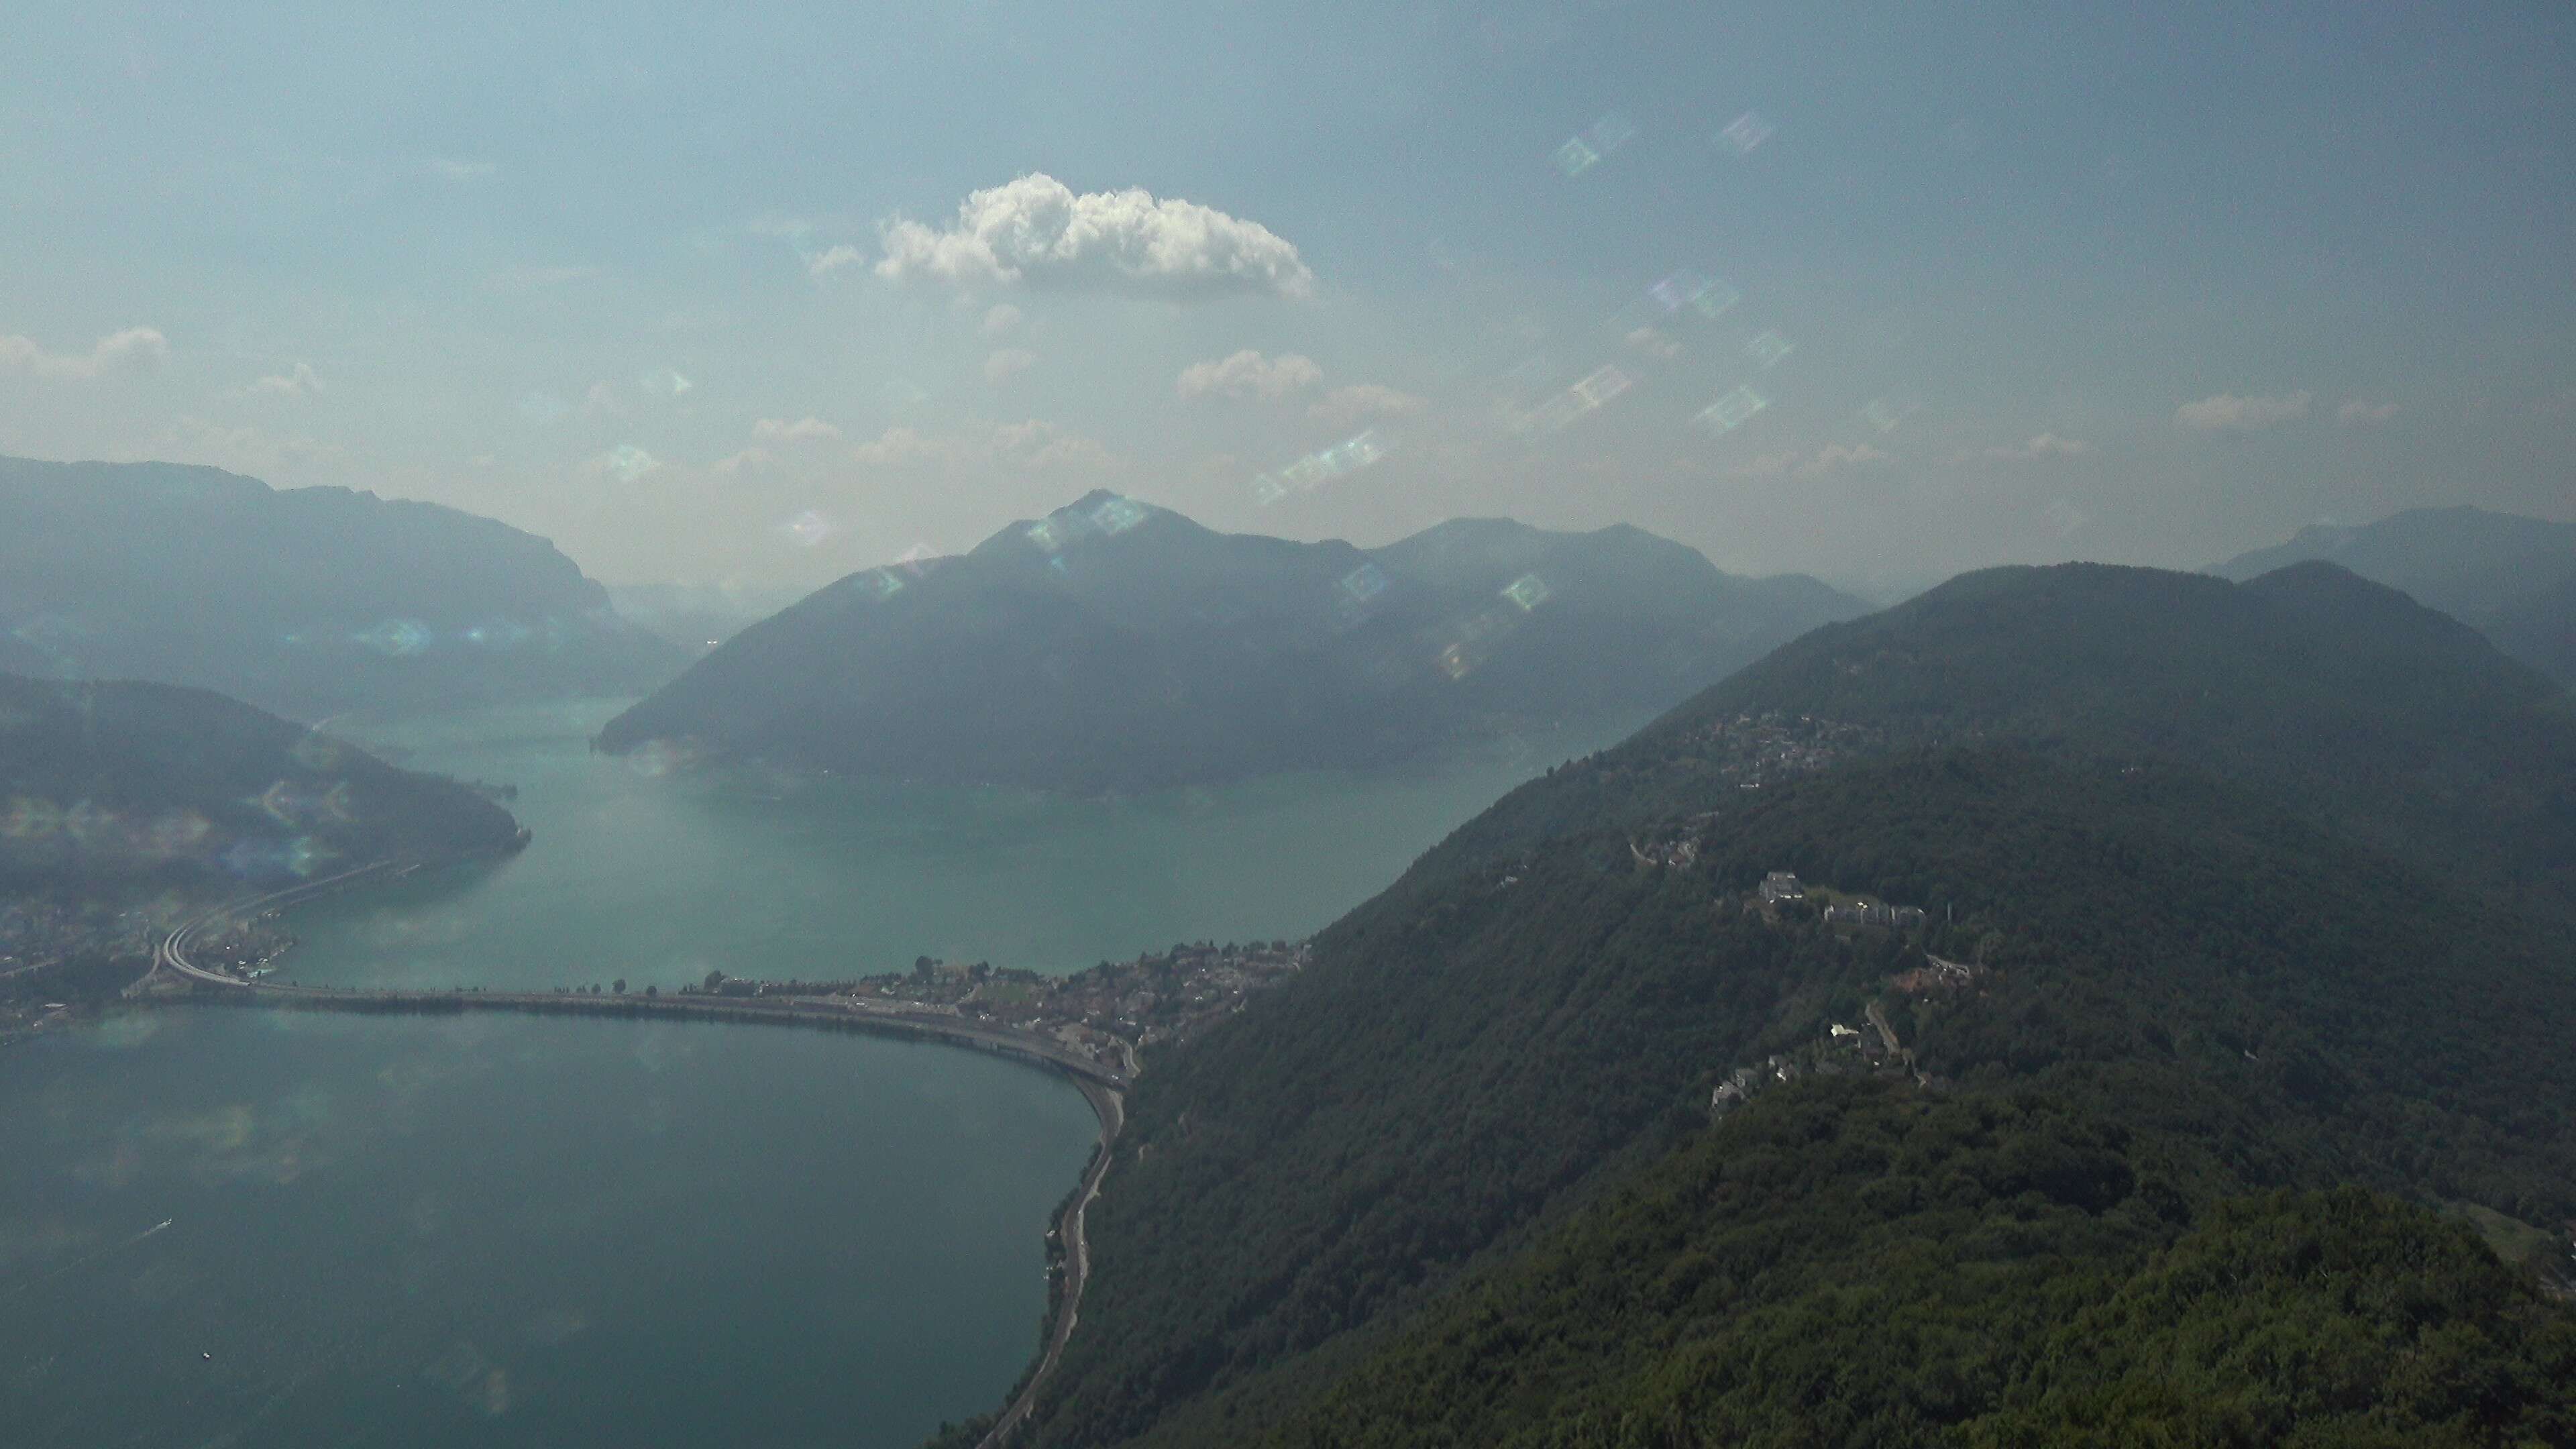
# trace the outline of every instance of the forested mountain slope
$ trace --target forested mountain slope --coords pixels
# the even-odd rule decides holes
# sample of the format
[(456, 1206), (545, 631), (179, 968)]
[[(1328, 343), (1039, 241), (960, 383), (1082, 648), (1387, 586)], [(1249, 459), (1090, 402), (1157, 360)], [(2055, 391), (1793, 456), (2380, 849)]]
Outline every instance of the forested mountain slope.
[(0, 675), (0, 891), (46, 887), (74, 890), (144, 884), (223, 889), (282, 885), (377, 860), (434, 861), (507, 851), (517, 843), (518, 825), (506, 811), (464, 785), (391, 767), (338, 740), (205, 690), (135, 683), (71, 683)]
[(2398, 1446), (2565, 1443), (2575, 1434), (2576, 1318), (2491, 1254), (2466, 1225), (2356, 1189), (2284, 1192), (2214, 1205), (2184, 1229), (2145, 1138), (2043, 1100), (1828, 1082), (1789, 1088), (1681, 1148), (1490, 1278), (1442, 1303), (1313, 1406), (1259, 1441), (1275, 1446), (1805, 1444), (2053, 1446), (2079, 1443)]
[(2238, 585), (2199, 575), (2085, 564), (1987, 570), (1962, 576), (1882, 613), (1816, 630), (1679, 706), (1612, 751), (1516, 791), (1437, 850), (1418, 876), (1568, 829), (1710, 807), (1750, 785), (1795, 773), (1776, 757), (1795, 746), (1829, 760), (1890, 749), (2005, 742), (2106, 758), (2186, 764), (2292, 799), (2384, 843), (2456, 851), (2517, 879), (2564, 879), (2576, 866), (2576, 708), (2541, 676), (2504, 658), (2472, 629), (2333, 565), (2309, 562)]
[(2243, 554), (2208, 570), (2230, 580), (2251, 579), (2298, 562), (2323, 559), (2401, 591), (2486, 632), (2500, 648), (2566, 683), (2576, 683), (2576, 525), (2463, 507), (2407, 510), (2365, 526), (2314, 525), (2280, 545)]
[(603, 746), (624, 751), (651, 741), (855, 773), (1011, 782), (1076, 791), (1143, 788), (1301, 769), (1382, 765), (1520, 725), (1661, 709), (1792, 635), (1863, 606), (1811, 579), (1729, 577), (1693, 550), (1629, 528), (1560, 535), (1501, 520), (1456, 520), (1379, 549), (1214, 533), (1174, 513), (1101, 492), (1043, 519), (1010, 526), (966, 555), (854, 574), (737, 635), (604, 730)]
[(683, 656), (669, 644), (617, 618), (603, 590), (544, 539), (455, 509), (336, 488), (279, 489), (216, 469), (158, 463), (56, 463), (0, 458), (0, 632), (15, 640), (6, 667), (58, 678), (137, 679), (210, 688), (299, 719), (316, 720), (340, 711), (446, 708), (496, 700), (640, 692), (675, 673)]
[[(2140, 1339), (2164, 1342), (2221, 1305), (2136, 1297), (2181, 1255), (2227, 1252), (2244, 1194), (2343, 1185), (2546, 1228), (2576, 1214), (2576, 986), (2569, 915), (2546, 884), (2569, 787), (2570, 725), (2542, 683), (2448, 621), (2337, 571), (2304, 570), (2248, 586), (2149, 571), (2077, 568), (1973, 575), (1889, 614), (1819, 631), (1685, 705), (1628, 743), (1528, 786), (1320, 938), (1310, 971), (1223, 1028), (1152, 1057), (1091, 1230), (1096, 1275), (1035, 1442), (1467, 1443), (1695, 1443), (2034, 1442), (2030, 1427), (2096, 1412), (2120, 1366), (2049, 1377), (2033, 1348), (2086, 1314), (2131, 1312)], [(1912, 1065), (1851, 1066), (1853, 1095), (1792, 1084), (1752, 1100), (1708, 1144), (1710, 1088), (1777, 1055), (1813, 1063), (1875, 1005)], [(1552, 1274), (1544, 1254), (1624, 1233), (1614, 1182), (1650, 1196), (1697, 1175), (1743, 1183), (1734, 1215), (1722, 1193), (1654, 1250)], [(2444, 1307), (2526, 1378), (2564, 1360), (2556, 1312), (2474, 1251), (2513, 1290)], [(1803, 906), (1763, 910), (1751, 888), (1777, 869), (1930, 911), (1916, 931), (1828, 925)], [(2461, 1248), (2420, 1219), (2365, 1198), (2390, 1228), (2351, 1252), (2375, 1292), (2404, 1292), (2405, 1264)], [(2380, 1320), (2285, 1270), (2279, 1330), (2324, 1352)], [(2467, 869), (2411, 820), (2462, 830), (2484, 818), (2540, 893)], [(1810, 1396), (1769, 1381), (1787, 1354), (1838, 1358), (1851, 1382)], [(1768, 1167), (1743, 1144), (1766, 1134), (1861, 1145)], [(1872, 1187), (1915, 1132), (1937, 1162), (1917, 1187)], [(2255, 1405), (2299, 1389), (2243, 1362), (2217, 1375)], [(1779, 1222), (1777, 1174), (1802, 1172), (1816, 1217)], [(2565, 1410), (2546, 1378), (2498, 1420)], [(2400, 1407), (2427, 1424), (2449, 1411), (2424, 1398)], [(1926, 970), (1930, 955), (1967, 964), (1965, 980)]]
[(2555, 585), (2507, 604), (2486, 620), (2484, 629), (2503, 651), (2530, 663), (2564, 683), (2576, 684), (2576, 572)]

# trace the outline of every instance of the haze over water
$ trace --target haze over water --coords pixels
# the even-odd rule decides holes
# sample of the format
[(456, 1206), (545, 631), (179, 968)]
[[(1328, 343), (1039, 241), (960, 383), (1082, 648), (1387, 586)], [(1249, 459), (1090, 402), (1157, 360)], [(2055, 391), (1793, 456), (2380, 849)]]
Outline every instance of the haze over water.
[(777, 775), (747, 768), (643, 774), (632, 760), (592, 754), (586, 742), (618, 705), (594, 703), (471, 714), (365, 733), (360, 742), (409, 767), (520, 787), (508, 806), (535, 834), (529, 850), (502, 865), (444, 872), (329, 899), (293, 913), (299, 943), (283, 970), (293, 980), (348, 985), (521, 987), (625, 980), (669, 989), (719, 968), (729, 975), (826, 979), (908, 968), (921, 955), (1061, 972), (1205, 937), (1221, 941), (1305, 935), (1392, 881), (1416, 855), (1524, 778), (1617, 739), (1636, 719), (1576, 723), (1403, 774), (1305, 774), (1119, 799), (1072, 799), (1010, 788), (962, 788)]

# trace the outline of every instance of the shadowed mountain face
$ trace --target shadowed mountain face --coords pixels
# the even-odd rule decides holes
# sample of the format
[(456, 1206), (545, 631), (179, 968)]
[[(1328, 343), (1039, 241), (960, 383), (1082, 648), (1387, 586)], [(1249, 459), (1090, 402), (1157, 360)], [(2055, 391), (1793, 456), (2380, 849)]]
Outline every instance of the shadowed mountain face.
[(55, 677), (153, 680), (215, 689), (301, 719), (352, 709), (409, 710), (548, 696), (629, 693), (651, 687), (679, 667), (678, 650), (615, 616), (602, 589), (544, 540), (472, 514), (332, 487), (282, 491), (214, 469), (165, 464), (63, 464), (0, 458), (0, 665)]
[[(2551, 1227), (2576, 1214), (2576, 1069), (2558, 1043), (2575, 1017), (2576, 724), (2559, 693), (2455, 621), (2331, 565), (2305, 564), (2240, 585), (2198, 575), (2084, 565), (1970, 574), (1877, 616), (1818, 629), (1681, 705), (1624, 744), (1530, 781), (1318, 938), (1309, 970), (1206, 1035), (1151, 1052), (1089, 1233), (1097, 1271), (1071, 1348), (1032, 1425), (1037, 1444), (2048, 1443), (2125, 1394), (2175, 1442), (2265, 1442), (2306, 1412), (2411, 1423), (2571, 1423), (2567, 1313), (2412, 1203)], [(2409, 1396), (2404, 1368), (2435, 1348), (2365, 1321), (2437, 1259), (2485, 1286), (2422, 1313), (2532, 1392), (2473, 1403)], [(2279, 1352), (2140, 1365), (2119, 1347), (2231, 1309), (2223, 1296), (2142, 1302), (2215, 1254), (2266, 1283), (2225, 1333)], [(1927, 911), (1911, 931), (1833, 924), (1806, 905), (1765, 909), (1754, 889), (1771, 870)], [(2388, 1366), (2303, 1409), (2315, 1385), (2276, 1370), (2376, 1334)], [(1711, 1088), (1744, 1067), (1761, 1090), (1712, 1133)], [(1874, 1010), (1912, 1055), (1902, 1069), (1860, 1055)], [(2262, 1209), (2247, 1198), (2280, 1190), (2351, 1194)], [(2096, 1340), (2108, 1350), (2077, 1370), (2061, 1346)]]
[(1010, 526), (966, 555), (854, 574), (741, 633), (606, 728), (602, 745), (622, 751), (652, 742), (859, 773), (1018, 783), (1071, 790), (1134, 789), (1308, 768), (1380, 766), (1525, 723), (1661, 708), (1789, 636), (1863, 606), (1807, 577), (1748, 580), (1723, 574), (1695, 551), (1629, 528), (1559, 535), (1500, 520), (1459, 520), (1376, 550), (1215, 533), (1168, 511), (1099, 492), (1042, 520)]
[(507, 851), (519, 827), (507, 812), (463, 784), (393, 768), (340, 741), (205, 690), (136, 683), (61, 682), (0, 675), (0, 890), (51, 885), (78, 889), (132, 884), (280, 886), (378, 860), (439, 861)]
[(2564, 683), (2576, 683), (2576, 526), (2465, 507), (2408, 510), (2366, 526), (2316, 525), (2303, 530), (2287, 543), (2243, 554), (2208, 570), (2227, 579), (2245, 580), (2303, 560), (2329, 560), (2479, 628), (2501, 648)]

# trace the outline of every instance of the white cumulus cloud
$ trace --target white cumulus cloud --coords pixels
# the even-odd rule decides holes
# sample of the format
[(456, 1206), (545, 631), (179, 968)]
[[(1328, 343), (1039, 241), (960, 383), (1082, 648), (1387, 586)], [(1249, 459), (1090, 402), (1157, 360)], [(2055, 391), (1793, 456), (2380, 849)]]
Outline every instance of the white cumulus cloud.
[(2313, 394), (2305, 389), (2293, 393), (2275, 396), (2241, 396), (2222, 394), (2181, 405), (2175, 413), (2175, 423), (2181, 427), (2198, 432), (2252, 431), (2305, 417), (2313, 400)]
[(988, 382), (997, 384), (1034, 365), (1038, 360), (1037, 355), (1029, 350), (1017, 348), (998, 349), (987, 356), (983, 366), (983, 373)]
[(1273, 399), (1315, 385), (1322, 377), (1322, 369), (1307, 357), (1292, 352), (1271, 360), (1255, 349), (1242, 349), (1224, 358), (1194, 363), (1183, 369), (1176, 379), (1177, 394), (1185, 400), (1214, 394), (1228, 397)]
[(843, 432), (836, 426), (810, 415), (794, 421), (764, 418), (756, 421), (753, 430), (754, 440), (773, 442), (801, 442), (839, 440)]
[(1427, 405), (1424, 399), (1381, 384), (1363, 383), (1336, 388), (1309, 409), (1310, 417), (1337, 427), (1351, 425), (1368, 419), (1410, 416), (1423, 411)]
[(2044, 432), (2030, 438), (2021, 444), (1992, 446), (1984, 450), (1984, 458), (2000, 461), (2036, 461), (2045, 459), (2086, 456), (2095, 451), (2093, 445), (2085, 441), (2062, 437), (2051, 432)]
[(1261, 225), (1191, 201), (1156, 197), (1141, 188), (1080, 194), (1044, 173), (1030, 173), (999, 187), (974, 191), (960, 206), (955, 223), (941, 228), (906, 219), (889, 220), (880, 227), (885, 253), (875, 271), (890, 282), (922, 278), (964, 287), (1013, 283), (1180, 298), (1256, 293), (1301, 297), (1311, 290), (1312, 276), (1293, 245)]
[(248, 386), (245, 392), (254, 396), (309, 397), (325, 390), (324, 384), (309, 363), (298, 361), (287, 373), (263, 376)]
[(0, 369), (21, 370), (39, 377), (84, 381), (131, 368), (149, 368), (166, 360), (170, 349), (163, 333), (151, 327), (133, 327), (99, 338), (87, 353), (50, 353), (31, 338), (21, 335), (0, 335)]
[(864, 260), (864, 255), (856, 246), (842, 243), (804, 257), (809, 274), (819, 279), (844, 267), (856, 264)]
[(1006, 303), (996, 305), (987, 310), (982, 321), (981, 328), (984, 336), (997, 338), (1006, 334), (1018, 326), (1023, 319), (1023, 312), (1017, 307)]
[(622, 444), (587, 461), (583, 466), (583, 471), (594, 476), (603, 475), (614, 477), (622, 482), (631, 483), (661, 468), (661, 462), (643, 448), (630, 444)]

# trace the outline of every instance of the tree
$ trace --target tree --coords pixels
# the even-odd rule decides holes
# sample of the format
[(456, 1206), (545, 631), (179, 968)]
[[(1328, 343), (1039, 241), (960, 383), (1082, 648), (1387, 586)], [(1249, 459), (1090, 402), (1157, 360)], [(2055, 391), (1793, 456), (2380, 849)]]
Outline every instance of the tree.
[(624, 994), (627, 989), (627, 982), (623, 977), (613, 980), (612, 989), (615, 994)]

